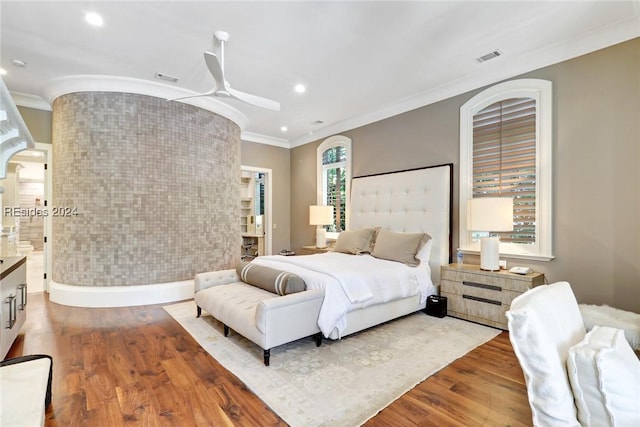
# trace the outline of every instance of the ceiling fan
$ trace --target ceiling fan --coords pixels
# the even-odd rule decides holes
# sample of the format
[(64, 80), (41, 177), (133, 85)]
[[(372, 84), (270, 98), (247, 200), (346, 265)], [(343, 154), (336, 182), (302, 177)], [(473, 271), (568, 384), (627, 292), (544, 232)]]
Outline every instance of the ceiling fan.
[(218, 57), (215, 53), (206, 51), (204, 55), (205, 62), (216, 83), (215, 88), (207, 92), (199, 94), (180, 97), (169, 99), (169, 101), (173, 101), (202, 96), (211, 96), (233, 98), (258, 107), (276, 111), (280, 111), (280, 106), (279, 102), (233, 89), (225, 77), (224, 72), (224, 48), (225, 44), (229, 39), (229, 33), (222, 31), (216, 31), (214, 34), (220, 45), (220, 56)]

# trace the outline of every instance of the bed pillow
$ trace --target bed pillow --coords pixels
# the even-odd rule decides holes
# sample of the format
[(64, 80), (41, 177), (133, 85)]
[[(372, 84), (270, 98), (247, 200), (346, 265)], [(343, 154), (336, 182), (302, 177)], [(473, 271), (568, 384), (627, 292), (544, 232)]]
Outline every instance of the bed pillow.
[(433, 238), (429, 238), (429, 239), (424, 246), (420, 249), (416, 255), (416, 256), (420, 261), (420, 265), (429, 265), (431, 251), (432, 251), (433, 242)]
[(279, 295), (285, 295), (300, 292), (306, 290), (306, 284), (302, 278), (295, 274), (259, 265), (249, 262), (241, 262), (237, 267), (236, 272), (243, 282), (260, 288)]
[(379, 228), (362, 228), (364, 229), (348, 230), (340, 232), (333, 251), (350, 254), (356, 254), (367, 253), (371, 251), (371, 247), (373, 243), (376, 232)]
[(595, 326), (580, 343), (570, 348), (567, 360), (567, 369), (578, 412), (578, 419), (584, 427), (640, 426), (640, 363), (624, 336), (624, 331), (616, 328)]
[(420, 260), (416, 256), (422, 247), (430, 240), (430, 236), (425, 233), (412, 233), (394, 232), (380, 228), (376, 235), (374, 244), (371, 253), (371, 255), (377, 258), (400, 262), (410, 266), (416, 266), (420, 264)]

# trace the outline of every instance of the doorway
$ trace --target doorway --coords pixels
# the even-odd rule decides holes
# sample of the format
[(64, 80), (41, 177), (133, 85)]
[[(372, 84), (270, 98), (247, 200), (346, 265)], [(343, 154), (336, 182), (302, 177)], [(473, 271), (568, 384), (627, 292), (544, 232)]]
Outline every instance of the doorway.
[(272, 188), (272, 170), (270, 169), (248, 166), (241, 166), (241, 183), (240, 190), (242, 250), (241, 254), (244, 259), (249, 260), (256, 256), (272, 255), (272, 198), (271, 194)]
[[(48, 277), (50, 277), (51, 265), (50, 243), (46, 237), (51, 229), (51, 216), (43, 214), (50, 205), (51, 196), (50, 179), (50, 144), (37, 143), (35, 148), (19, 152), (10, 159), (9, 164), (13, 164), (18, 171), (15, 185), (15, 198), (6, 201), (26, 214), (18, 217), (16, 223), (18, 232), (11, 255), (27, 256), (27, 289), (29, 293), (48, 291)], [(4, 207), (9, 207), (5, 202)]]

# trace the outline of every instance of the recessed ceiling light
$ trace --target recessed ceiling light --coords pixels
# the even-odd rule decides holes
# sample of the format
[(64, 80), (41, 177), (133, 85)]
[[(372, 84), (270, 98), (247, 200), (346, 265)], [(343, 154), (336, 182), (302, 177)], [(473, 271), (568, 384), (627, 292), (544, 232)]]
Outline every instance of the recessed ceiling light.
[(94, 12), (89, 12), (85, 14), (85, 19), (90, 25), (97, 26), (101, 26), (103, 25), (103, 21), (102, 17), (98, 14)]
[(282, 132), (287, 132), (288, 130), (289, 129), (285, 126), (282, 126), (281, 129)]
[(7, 73), (7, 71), (5, 69), (1, 68), (0, 69), (0, 75), (6, 75)]
[(23, 61), (18, 59), (14, 59), (10, 62), (12, 62), (12, 65), (18, 68), (25, 68), (26, 66), (26, 62)]
[(306, 87), (302, 84), (296, 84), (294, 88), (295, 92), (298, 93), (302, 93), (306, 92)]

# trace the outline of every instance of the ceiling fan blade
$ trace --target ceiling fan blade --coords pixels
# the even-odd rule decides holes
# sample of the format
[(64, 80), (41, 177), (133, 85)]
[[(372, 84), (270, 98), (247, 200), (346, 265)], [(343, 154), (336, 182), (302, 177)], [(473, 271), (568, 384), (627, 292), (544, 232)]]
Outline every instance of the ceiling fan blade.
[(219, 88), (224, 87), (224, 72), (221, 64), (216, 54), (211, 52), (204, 52), (205, 61), (210, 72), (213, 76)]
[(275, 111), (280, 111), (280, 103), (269, 99), (254, 95), (246, 93), (233, 89), (228, 85), (226, 85), (226, 91), (233, 97), (244, 102), (263, 108)]
[(197, 94), (179, 97), (168, 99), (166, 100), (169, 101), (174, 101), (197, 97), (214, 95), (216, 90), (215, 89), (211, 89), (213, 90), (203, 93)]

